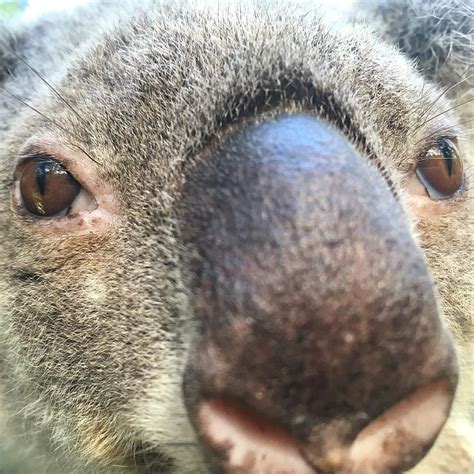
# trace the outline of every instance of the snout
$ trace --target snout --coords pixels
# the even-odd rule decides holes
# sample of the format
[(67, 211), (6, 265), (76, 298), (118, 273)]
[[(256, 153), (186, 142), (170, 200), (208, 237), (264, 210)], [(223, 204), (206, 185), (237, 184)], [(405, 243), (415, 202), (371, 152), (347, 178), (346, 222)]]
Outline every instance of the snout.
[(402, 208), (375, 163), (370, 162), (339, 131), (322, 119), (303, 114), (281, 116), (244, 126), (206, 154), (189, 173), (183, 192), (180, 221), (192, 306), (199, 334), (186, 370), (184, 388), (187, 407), (211, 462), (224, 472), (269, 473), (396, 473), (413, 466), (429, 449), (448, 416), (458, 375), (453, 347), (439, 317), (432, 283), (421, 253), (413, 239)]

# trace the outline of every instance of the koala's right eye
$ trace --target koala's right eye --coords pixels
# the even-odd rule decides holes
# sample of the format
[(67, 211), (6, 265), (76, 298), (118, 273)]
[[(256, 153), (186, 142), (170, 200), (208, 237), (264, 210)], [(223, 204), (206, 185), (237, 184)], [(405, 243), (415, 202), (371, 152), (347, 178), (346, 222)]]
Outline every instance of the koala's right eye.
[(37, 153), (23, 164), (20, 172), (19, 181), (19, 190), (23, 206), (32, 214), (39, 217), (45, 217), (64, 216), (70, 213), (81, 192), (86, 192), (82, 187), (67, 170), (66, 168), (50, 155), (43, 153)]

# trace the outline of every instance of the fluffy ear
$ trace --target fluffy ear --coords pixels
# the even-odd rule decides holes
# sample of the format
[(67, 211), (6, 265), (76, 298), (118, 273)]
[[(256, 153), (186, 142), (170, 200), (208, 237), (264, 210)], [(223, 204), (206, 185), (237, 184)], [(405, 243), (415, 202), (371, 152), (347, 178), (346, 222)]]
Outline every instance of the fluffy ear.
[(473, 64), (474, 56), (473, 20), (474, 16), (474, 0), (355, 0), (354, 15), (357, 20), (367, 21), (374, 26), (385, 40), (397, 46), (417, 63), (421, 73), (430, 80), (444, 87), (449, 87), (459, 83), (453, 90), (451, 96), (457, 97), (470, 95), (474, 86)]
[(9, 75), (13, 74), (18, 63), (18, 59), (12, 51), (21, 51), (23, 42), (21, 37), (10, 33), (5, 26), (0, 23), (0, 84), (4, 82)]

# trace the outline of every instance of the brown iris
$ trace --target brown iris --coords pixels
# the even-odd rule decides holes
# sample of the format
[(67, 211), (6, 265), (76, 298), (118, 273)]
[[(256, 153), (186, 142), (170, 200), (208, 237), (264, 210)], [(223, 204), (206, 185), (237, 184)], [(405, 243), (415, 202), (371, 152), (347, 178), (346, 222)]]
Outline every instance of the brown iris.
[(81, 186), (61, 164), (49, 155), (40, 153), (36, 155), (25, 164), (22, 170), (20, 178), (20, 192), (24, 205), (28, 211), (38, 216), (47, 217), (58, 215), (65, 215), (81, 190)]
[(419, 160), (416, 170), (416, 174), (425, 188), (429, 196), (433, 199), (441, 199), (450, 197), (459, 190), (463, 182), (463, 164), (456, 145), (453, 140), (445, 138), (437, 140), (436, 144)]

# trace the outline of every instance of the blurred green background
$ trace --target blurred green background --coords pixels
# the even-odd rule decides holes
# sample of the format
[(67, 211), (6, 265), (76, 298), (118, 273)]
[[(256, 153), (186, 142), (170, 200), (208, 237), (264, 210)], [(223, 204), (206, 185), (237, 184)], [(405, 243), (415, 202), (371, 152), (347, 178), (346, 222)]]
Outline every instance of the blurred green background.
[(0, 0), (0, 17), (10, 17), (15, 15), (21, 13), (28, 4), (28, 0)]

